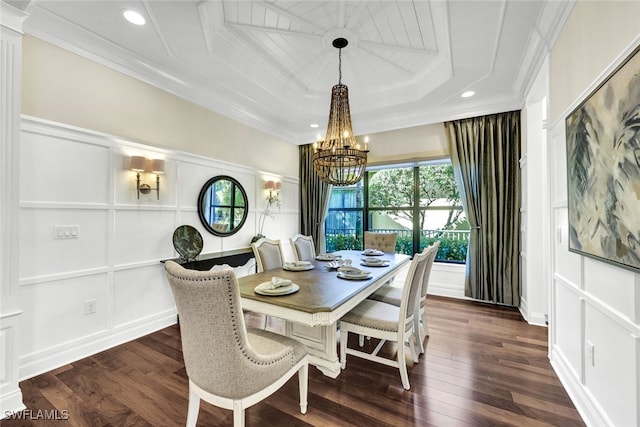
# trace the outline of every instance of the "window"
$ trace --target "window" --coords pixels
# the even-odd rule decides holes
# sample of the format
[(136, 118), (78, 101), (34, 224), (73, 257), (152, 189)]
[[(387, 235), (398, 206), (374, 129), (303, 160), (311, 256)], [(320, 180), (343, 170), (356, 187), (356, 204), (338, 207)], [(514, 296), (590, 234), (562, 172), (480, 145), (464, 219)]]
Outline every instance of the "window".
[(362, 182), (350, 187), (333, 187), (325, 228), (328, 251), (344, 249), (362, 249), (362, 240), (363, 230), (399, 233), (395, 252), (410, 254), (420, 251), (438, 239), (441, 243), (436, 260), (443, 262), (465, 262), (469, 235), (469, 225), (463, 212), (453, 173), (452, 165), (448, 162), (438, 162), (413, 166), (369, 170)]

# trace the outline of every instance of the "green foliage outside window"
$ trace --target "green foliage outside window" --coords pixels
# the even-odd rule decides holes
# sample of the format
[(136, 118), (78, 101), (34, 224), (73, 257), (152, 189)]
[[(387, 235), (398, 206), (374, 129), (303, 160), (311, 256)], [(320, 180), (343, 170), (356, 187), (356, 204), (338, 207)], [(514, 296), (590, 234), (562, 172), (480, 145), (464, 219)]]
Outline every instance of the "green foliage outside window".
[[(454, 239), (445, 237), (433, 237), (429, 238), (421, 237), (420, 247), (423, 248), (432, 244), (436, 241), (441, 241), (436, 258), (439, 261), (465, 262), (468, 244), (467, 240)], [(326, 236), (326, 243), (327, 251), (330, 252), (341, 250), (363, 250), (362, 241), (359, 236), (344, 234), (332, 234)], [(411, 236), (404, 237), (399, 236), (396, 243), (396, 252), (406, 254), (412, 255), (412, 240)]]

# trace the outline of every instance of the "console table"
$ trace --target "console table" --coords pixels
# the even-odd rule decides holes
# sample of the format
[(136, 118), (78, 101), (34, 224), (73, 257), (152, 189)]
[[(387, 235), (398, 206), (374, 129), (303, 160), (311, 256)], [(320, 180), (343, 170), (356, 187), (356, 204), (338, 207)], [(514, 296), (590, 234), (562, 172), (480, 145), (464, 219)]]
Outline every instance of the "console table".
[(221, 265), (226, 264), (232, 267), (244, 266), (250, 259), (255, 258), (251, 247), (250, 247), (208, 253), (198, 255), (195, 260), (183, 261), (179, 258), (161, 260), (162, 264), (168, 261), (173, 261), (188, 269), (204, 271), (209, 270), (215, 265)]

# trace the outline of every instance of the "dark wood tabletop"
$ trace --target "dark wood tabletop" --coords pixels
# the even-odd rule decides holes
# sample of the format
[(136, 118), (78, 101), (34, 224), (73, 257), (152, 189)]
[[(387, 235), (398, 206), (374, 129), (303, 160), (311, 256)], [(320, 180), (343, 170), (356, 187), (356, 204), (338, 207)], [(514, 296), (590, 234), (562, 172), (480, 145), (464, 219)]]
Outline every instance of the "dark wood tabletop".
[[(390, 261), (387, 266), (377, 267), (369, 267), (359, 264), (365, 256), (361, 251), (340, 251), (333, 254), (341, 254), (343, 259), (352, 259), (352, 266), (371, 272), (372, 278), (364, 280), (351, 280), (339, 278), (336, 270), (327, 270), (325, 261), (312, 260), (315, 269), (304, 271), (290, 271), (279, 268), (239, 278), (239, 285), (242, 298), (263, 302), (307, 313), (332, 312), (343, 304), (370, 287), (372, 292), (381, 285), (380, 279), (384, 279), (408, 261), (409, 257), (403, 254), (386, 254), (376, 257)], [(299, 291), (290, 295), (274, 296), (265, 296), (257, 294), (254, 290), (256, 286), (264, 282), (270, 282), (273, 276), (289, 279), (300, 287)]]

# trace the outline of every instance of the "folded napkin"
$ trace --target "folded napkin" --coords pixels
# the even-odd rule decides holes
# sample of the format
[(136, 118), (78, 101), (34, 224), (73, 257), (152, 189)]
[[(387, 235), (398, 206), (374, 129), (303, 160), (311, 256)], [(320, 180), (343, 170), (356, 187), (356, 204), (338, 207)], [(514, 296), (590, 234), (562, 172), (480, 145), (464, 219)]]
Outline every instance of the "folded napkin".
[(311, 262), (302, 260), (301, 261), (297, 261), (289, 262), (286, 264), (295, 267), (306, 267), (312, 265)]
[(338, 272), (345, 274), (352, 275), (366, 275), (370, 273), (366, 270), (362, 270), (358, 268), (349, 266), (345, 266), (338, 268)]
[(272, 277), (271, 282), (267, 284), (263, 284), (262, 287), (264, 289), (277, 289), (275, 288), (290, 286), (292, 283), (292, 281), (288, 279), (277, 277)]
[(323, 259), (332, 258), (341, 258), (341, 255), (339, 254), (335, 254), (321, 253), (316, 256), (316, 258), (325, 258)]
[(376, 249), (365, 249), (364, 252), (366, 254), (376, 254), (382, 252)]
[(370, 264), (380, 264), (389, 261), (382, 259), (378, 258), (366, 257), (362, 259), (364, 260), (363, 261)]

